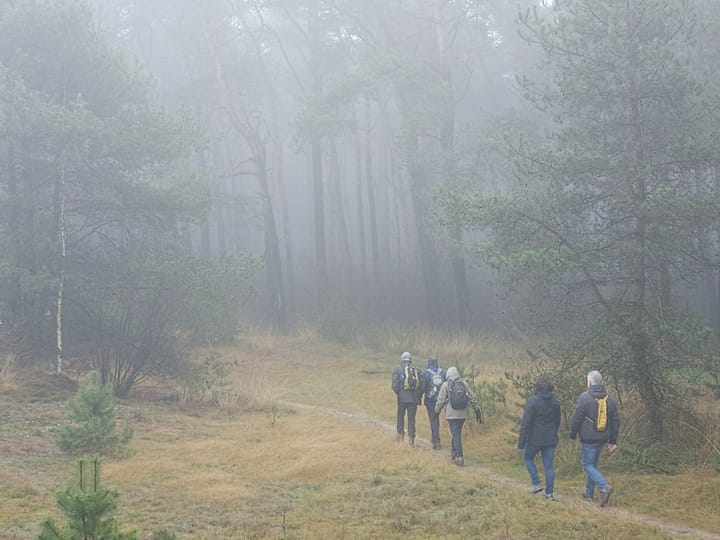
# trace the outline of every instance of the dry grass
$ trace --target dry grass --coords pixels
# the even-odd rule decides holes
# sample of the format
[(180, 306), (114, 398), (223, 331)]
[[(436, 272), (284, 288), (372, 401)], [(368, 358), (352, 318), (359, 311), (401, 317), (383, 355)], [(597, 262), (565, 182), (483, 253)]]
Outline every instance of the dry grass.
[(7, 392), (15, 392), (19, 387), (18, 373), (16, 365), (15, 356), (13, 353), (8, 353), (0, 356), (0, 392), (6, 393)]
[[(237, 362), (238, 369), (232, 373), (228, 393), (237, 406), (192, 408), (173, 401), (128, 400), (119, 405), (121, 422), (135, 429), (128, 458), (104, 463), (103, 480), (122, 494), (117, 516), (124, 530), (136, 527), (147, 540), (155, 528), (168, 527), (184, 538), (203, 539), (245, 538), (472, 538), (560, 538), (577, 539), (672, 538), (667, 534), (615, 514), (609, 528), (607, 512), (575, 501), (550, 503), (519, 488), (528, 480), (517, 451), (513, 421), (500, 414), (490, 417), (484, 425), (468, 424), (464, 440), (467, 468), (451, 467), (444, 455), (393, 442), (391, 430), (383, 428), (394, 423), (395, 407), (389, 375), (404, 347), (385, 353), (318, 342), (312, 331), (294, 338), (263, 334), (244, 338), (236, 347), (212, 350), (224, 362)], [(63, 416), (59, 402), (29, 404), (0, 395), (0, 437), (0, 538), (34, 538), (40, 519), (59, 516), (52, 502), (52, 491), (73, 479), (73, 465), (54, 448), (52, 430)], [(704, 471), (689, 471), (672, 477), (615, 474), (614, 505), (720, 533), (716, 510), (719, 506), (720, 480)], [(582, 485), (576, 446), (564, 443), (558, 466), (557, 492), (569, 496), (579, 493)], [(487, 341), (482, 362), (475, 364), (482, 377), (497, 378), (507, 366), (502, 354), (512, 354), (509, 348)], [(429, 336), (420, 351), (458, 359), (467, 346), (451, 340), (444, 344)], [(418, 411), (418, 437), (430, 438), (424, 408)], [(497, 481), (472, 464), (489, 467), (510, 477), (512, 481)], [(324, 407), (357, 414), (357, 418), (330, 414)], [(673, 493), (662, 502), (648, 493)], [(367, 416), (378, 419), (380, 425), (361, 421)], [(314, 404), (317, 408), (298, 407), (291, 403)], [(443, 421), (443, 443), (450, 439)]]

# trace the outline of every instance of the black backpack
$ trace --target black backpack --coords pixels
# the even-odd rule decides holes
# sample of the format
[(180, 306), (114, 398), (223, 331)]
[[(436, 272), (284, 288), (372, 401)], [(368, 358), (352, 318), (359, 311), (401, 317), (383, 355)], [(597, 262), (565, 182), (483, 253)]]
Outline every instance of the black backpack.
[(456, 379), (449, 382), (448, 392), (449, 396), (450, 405), (453, 409), (460, 410), (465, 409), (468, 404), (468, 399), (465, 384), (461, 379)]

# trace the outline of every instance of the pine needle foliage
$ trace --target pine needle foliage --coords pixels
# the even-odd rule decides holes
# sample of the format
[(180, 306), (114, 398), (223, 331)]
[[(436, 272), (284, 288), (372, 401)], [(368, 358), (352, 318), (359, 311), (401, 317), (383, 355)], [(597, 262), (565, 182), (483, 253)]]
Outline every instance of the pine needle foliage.
[(60, 449), (69, 454), (101, 456), (113, 454), (128, 443), (132, 435), (132, 431), (127, 427), (121, 434), (117, 434), (115, 416), (115, 403), (111, 384), (101, 384), (98, 373), (92, 372), (87, 384), (79, 389), (73, 399), (68, 402), (68, 411), (71, 424), (61, 428), (58, 434), (57, 443)]

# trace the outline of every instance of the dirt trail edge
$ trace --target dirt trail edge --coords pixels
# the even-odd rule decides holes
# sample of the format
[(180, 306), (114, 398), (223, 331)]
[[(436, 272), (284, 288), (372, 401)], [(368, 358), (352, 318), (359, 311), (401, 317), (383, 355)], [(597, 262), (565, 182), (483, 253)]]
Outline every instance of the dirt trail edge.
[[(583, 510), (607, 513), (618, 518), (644, 525), (654, 527), (658, 530), (679, 536), (703, 540), (720, 540), (720, 535), (705, 531), (667, 522), (649, 515), (635, 513), (625, 510), (612, 507), (600, 508), (596, 505), (573, 497), (556, 494), (556, 499), (564, 503), (573, 504)], [(292, 402), (283, 402), (284, 405), (301, 409), (313, 410), (338, 417), (347, 418), (362, 423), (379, 427), (394, 434), (395, 425), (363, 413), (349, 412), (331, 408)], [(499, 474), (483, 466), (466, 463), (465, 469), (477, 472), (495, 482), (514, 488), (526, 490), (527, 486), (508, 477)], [(447, 458), (447, 452), (432, 449), (430, 442), (416, 437), (415, 446), (443, 458)]]

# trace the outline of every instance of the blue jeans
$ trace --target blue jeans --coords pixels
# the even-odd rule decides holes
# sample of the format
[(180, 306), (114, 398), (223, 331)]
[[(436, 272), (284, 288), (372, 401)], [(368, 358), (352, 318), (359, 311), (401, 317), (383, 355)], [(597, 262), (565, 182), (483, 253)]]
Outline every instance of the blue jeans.
[(440, 415), (434, 411), (435, 405), (435, 401), (430, 401), (430, 402), (426, 399), (425, 403), (430, 425), (431, 431), (431, 436), (433, 445), (440, 444), (440, 436), (439, 419)]
[(539, 447), (527, 444), (524, 451), (524, 456), (525, 464), (533, 485), (539, 485), (540, 481), (534, 459), (539, 451), (542, 458), (546, 485), (545, 494), (552, 494), (554, 489), (554, 484), (555, 474), (553, 461), (556, 445)]
[(451, 456), (454, 460), (455, 457), (463, 457), (462, 438), (462, 430), (465, 419), (448, 419), (449, 428), (451, 432), (452, 440)]
[(605, 443), (582, 443), (581, 448), (581, 460), (584, 471), (586, 475), (586, 487), (585, 496), (592, 499), (596, 487), (603, 490), (610, 486), (598, 469), (597, 466), (603, 447)]

